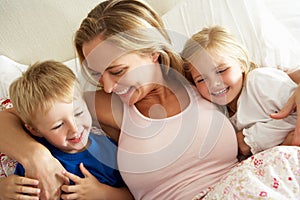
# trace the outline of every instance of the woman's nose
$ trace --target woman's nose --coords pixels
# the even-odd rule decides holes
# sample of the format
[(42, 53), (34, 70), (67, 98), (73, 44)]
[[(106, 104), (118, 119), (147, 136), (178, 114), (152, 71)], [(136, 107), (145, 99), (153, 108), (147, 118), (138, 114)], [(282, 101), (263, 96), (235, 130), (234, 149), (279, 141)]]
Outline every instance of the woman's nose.
[(108, 76), (110, 75), (105, 74), (104, 73), (102, 77), (101, 77), (99, 81), (103, 86), (105, 92), (108, 93), (112, 93), (114, 88), (116, 84), (117, 83)]

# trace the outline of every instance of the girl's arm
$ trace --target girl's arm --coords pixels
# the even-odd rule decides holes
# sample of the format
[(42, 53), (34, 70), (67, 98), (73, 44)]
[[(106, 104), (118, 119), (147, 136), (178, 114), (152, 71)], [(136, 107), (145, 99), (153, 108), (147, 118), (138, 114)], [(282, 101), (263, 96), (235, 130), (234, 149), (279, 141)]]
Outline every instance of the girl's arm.
[(59, 199), (60, 193), (61, 192), (60, 188), (64, 181), (63, 177), (61, 173), (64, 169), (61, 165), (50, 153), (46, 148), (37, 142), (26, 133), (23, 128), (21, 120), (12, 108), (0, 112), (0, 151), (7, 154), (7, 155), (21, 163), (24, 167), (26, 171), (26, 177), (33, 178), (39, 180), (39, 187), (41, 190), (41, 195), (42, 199)]

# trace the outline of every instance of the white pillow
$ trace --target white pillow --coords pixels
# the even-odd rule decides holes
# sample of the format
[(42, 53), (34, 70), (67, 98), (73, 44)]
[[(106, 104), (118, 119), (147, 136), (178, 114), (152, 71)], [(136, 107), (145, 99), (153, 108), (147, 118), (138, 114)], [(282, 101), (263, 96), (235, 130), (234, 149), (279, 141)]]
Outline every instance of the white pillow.
[[(8, 88), (9, 90), (9, 85), (25, 71), (28, 67), (28, 65), (21, 64), (5, 56), (1, 55), (0, 56), (0, 98), (9, 98), (9, 93)], [(63, 62), (66, 66), (70, 67), (81, 82), (84, 81), (81, 76), (80, 69), (80, 64), (78, 59), (76, 58), (69, 60), (70, 61)]]
[(199, 31), (204, 27), (215, 25), (220, 25), (228, 28), (242, 43), (248, 50), (251, 57), (255, 62), (262, 66), (267, 66), (281, 68), (292, 68), (300, 65), (300, 53), (299, 46), (295, 44), (295, 40), (285, 27), (282, 26), (274, 17), (261, 0), (186, 0), (177, 5), (163, 16), (163, 21), (165, 22), (166, 28), (171, 31), (171, 38), (177, 48), (181, 50), (185, 41), (193, 34)]

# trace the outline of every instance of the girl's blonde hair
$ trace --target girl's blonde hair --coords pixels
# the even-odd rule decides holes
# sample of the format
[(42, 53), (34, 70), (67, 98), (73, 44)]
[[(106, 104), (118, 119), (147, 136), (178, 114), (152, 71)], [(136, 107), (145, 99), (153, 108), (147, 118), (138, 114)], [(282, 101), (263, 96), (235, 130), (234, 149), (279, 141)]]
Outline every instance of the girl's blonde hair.
[[(99, 36), (103, 41), (108, 40), (114, 44), (118, 48), (127, 53), (133, 52), (142, 54), (149, 53), (159, 53), (159, 61), (163, 67), (164, 75), (168, 75), (169, 67), (171, 66), (179, 72), (183, 72), (182, 66), (183, 62), (180, 55), (172, 47), (170, 39), (160, 17), (146, 2), (139, 0), (108, 0), (101, 3), (94, 8), (82, 22), (75, 35), (75, 45), (77, 53), (82, 64), (84, 63), (85, 57), (83, 53), (83, 44), (88, 42)], [(99, 84), (94, 82), (85, 65), (83, 65), (83, 71), (84, 73), (92, 83)]]
[(46, 112), (50, 109), (54, 102), (59, 101), (69, 103), (73, 101), (74, 89), (79, 89), (79, 85), (77, 81), (76, 77), (72, 70), (63, 64), (59, 62), (53, 61), (47, 61), (43, 62), (38, 62), (32, 65), (17, 79), (10, 85), (9, 90), (11, 100), (15, 109), (18, 113), (22, 120), (26, 123), (32, 126), (31, 122), (35, 117), (38, 112)]
[(181, 54), (185, 61), (184, 66), (184, 73), (186, 77), (190, 82), (194, 83), (194, 82), (190, 74), (190, 60), (193, 55), (196, 51), (203, 50), (216, 53), (218, 55), (224, 55), (224, 54), (228, 55), (232, 58), (240, 62), (242, 70), (244, 71), (245, 75), (250, 71), (258, 67), (259, 66), (250, 59), (247, 51), (236, 39), (228, 30), (223, 27), (219, 26), (213, 26), (208, 28), (204, 28), (200, 31), (194, 34), (185, 44), (183, 50)]

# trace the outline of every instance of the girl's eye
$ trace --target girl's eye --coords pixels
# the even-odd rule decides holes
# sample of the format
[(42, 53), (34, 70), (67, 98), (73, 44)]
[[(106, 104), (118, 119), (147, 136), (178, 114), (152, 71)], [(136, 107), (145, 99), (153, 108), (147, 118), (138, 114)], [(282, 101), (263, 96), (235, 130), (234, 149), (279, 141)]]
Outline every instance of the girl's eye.
[(206, 80), (205, 79), (204, 77), (199, 78), (201, 77), (198, 78), (194, 80), (196, 84), (197, 83), (200, 83)]
[(220, 74), (228, 70), (230, 68), (228, 67), (226, 68), (219, 69), (215, 72), (218, 74)]
[(83, 113), (83, 111), (77, 113), (76, 112), (74, 116), (77, 117), (82, 115)]

